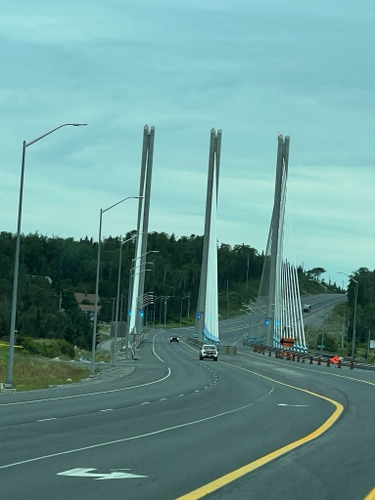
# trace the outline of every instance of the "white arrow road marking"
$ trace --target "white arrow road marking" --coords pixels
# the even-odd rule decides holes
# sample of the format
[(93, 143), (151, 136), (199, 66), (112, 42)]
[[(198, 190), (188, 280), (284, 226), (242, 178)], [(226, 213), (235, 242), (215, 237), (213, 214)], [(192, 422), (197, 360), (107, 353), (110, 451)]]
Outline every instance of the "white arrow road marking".
[(279, 404), (276, 406), (291, 407), (307, 407), (310, 405), (299, 404), (301, 405), (296, 404), (298, 405), (286, 404)]
[(122, 469), (116, 471), (106, 472), (101, 472), (97, 469), (93, 468), (77, 468), (59, 473), (56, 475), (64, 476), (79, 477), (92, 478), (96, 480), (119, 479), (142, 478), (149, 477), (144, 475), (140, 475), (123, 472), (131, 469)]

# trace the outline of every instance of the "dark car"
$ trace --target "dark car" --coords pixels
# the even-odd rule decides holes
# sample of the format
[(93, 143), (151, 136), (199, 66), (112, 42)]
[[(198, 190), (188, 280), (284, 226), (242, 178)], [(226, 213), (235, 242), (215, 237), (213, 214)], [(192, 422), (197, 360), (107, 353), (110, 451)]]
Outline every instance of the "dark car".
[(170, 342), (177, 342), (178, 344), (179, 340), (179, 337), (175, 336), (171, 336), (173, 337), (170, 337)]

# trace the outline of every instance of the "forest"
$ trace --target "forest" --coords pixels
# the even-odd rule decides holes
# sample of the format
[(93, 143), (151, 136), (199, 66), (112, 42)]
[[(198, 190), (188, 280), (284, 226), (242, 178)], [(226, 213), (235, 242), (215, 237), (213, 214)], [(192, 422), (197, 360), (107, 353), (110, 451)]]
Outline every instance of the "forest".
[[(95, 294), (98, 243), (86, 237), (78, 241), (71, 238), (49, 237), (35, 233), (21, 236), (16, 328), (18, 337), (61, 339), (83, 348), (91, 348), (92, 324), (88, 315), (79, 311), (74, 292)], [(203, 237), (194, 234), (177, 238), (162, 232), (151, 232), (148, 236), (148, 251), (145, 278), (145, 292), (153, 292), (157, 304), (147, 307), (145, 320), (150, 323), (162, 324), (164, 319), (160, 296), (169, 296), (167, 324), (193, 324), (197, 305), (203, 244)], [(218, 247), (218, 283), (220, 320), (239, 314), (244, 307), (257, 297), (264, 256), (252, 247), (244, 244), (231, 246), (222, 242)], [(101, 244), (99, 291), (101, 311), (100, 321), (114, 320), (114, 315), (119, 269), (120, 247), (122, 251), (120, 302), (120, 320), (126, 317), (130, 271), (134, 257), (134, 230), (121, 237), (107, 237)], [(15, 246), (16, 235), (6, 232), (0, 232), (0, 337), (5, 338), (9, 336), (13, 281)], [(375, 311), (375, 273), (362, 268), (352, 274), (359, 284), (357, 331), (358, 341), (362, 342), (370, 329), (374, 329)], [(300, 288), (306, 293), (322, 293), (313, 287), (312, 279), (320, 280), (324, 269), (319, 267), (306, 271), (298, 267)], [(354, 308), (353, 282), (350, 282), (348, 293), (348, 308)], [(336, 285), (326, 284), (331, 292), (338, 291)]]

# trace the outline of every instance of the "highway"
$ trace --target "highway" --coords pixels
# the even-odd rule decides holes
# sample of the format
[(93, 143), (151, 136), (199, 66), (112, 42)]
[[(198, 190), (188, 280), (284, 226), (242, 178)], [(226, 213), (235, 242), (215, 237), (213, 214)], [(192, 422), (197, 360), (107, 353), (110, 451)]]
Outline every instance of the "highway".
[[(197, 350), (186, 341), (190, 331), (180, 329), (180, 344), (169, 342), (170, 331), (151, 332), (140, 348), (132, 371), (128, 375), (99, 383), (89, 381), (72, 386), (0, 396), (0, 480), (3, 500), (86, 499), (120, 498), (135, 500), (150, 499), (154, 500), (206, 498), (211, 499), (362, 499), (375, 487), (373, 433), (375, 375), (371, 372), (304, 364), (258, 354), (238, 344), (238, 355), (227, 355), (221, 352), (219, 361), (199, 361)], [(224, 336), (244, 335), (240, 327), (229, 319)]]
[[(260, 337), (265, 334), (265, 319), (266, 315), (265, 311), (257, 307), (253, 307), (250, 313), (234, 318), (220, 322), (220, 340), (221, 344), (236, 345), (240, 345), (248, 333), (252, 337)], [(311, 312), (303, 314), (305, 325), (319, 327), (323, 322), (324, 314), (326, 318), (334, 306), (339, 303), (347, 300), (346, 295), (342, 294), (319, 294), (305, 297), (301, 303), (311, 305)], [(190, 329), (191, 333), (194, 330)]]

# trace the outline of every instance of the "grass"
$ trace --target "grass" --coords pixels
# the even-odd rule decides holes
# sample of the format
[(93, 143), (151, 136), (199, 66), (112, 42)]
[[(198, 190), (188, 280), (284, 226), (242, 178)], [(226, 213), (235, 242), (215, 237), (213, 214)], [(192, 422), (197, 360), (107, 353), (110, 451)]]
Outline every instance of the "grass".
[[(23, 391), (46, 388), (50, 386), (77, 382), (89, 376), (89, 369), (80, 367), (69, 362), (55, 361), (49, 359), (22, 353), (14, 353), (12, 385), (18, 391)], [(0, 381), (6, 381), (7, 357), (2, 348), (0, 351)]]

